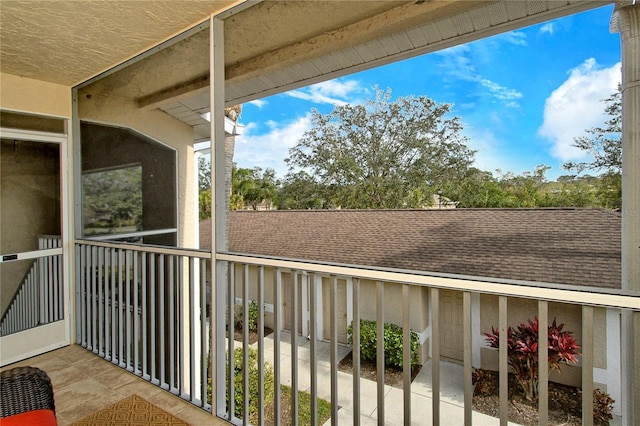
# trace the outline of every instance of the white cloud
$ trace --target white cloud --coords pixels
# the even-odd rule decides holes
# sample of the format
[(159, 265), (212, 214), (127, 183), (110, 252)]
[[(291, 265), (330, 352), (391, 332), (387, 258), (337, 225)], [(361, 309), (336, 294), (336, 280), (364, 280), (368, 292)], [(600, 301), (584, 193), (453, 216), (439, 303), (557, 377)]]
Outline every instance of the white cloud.
[(284, 177), (288, 170), (284, 160), (288, 156), (289, 148), (293, 147), (301, 137), (311, 126), (311, 114), (307, 113), (306, 115), (288, 123), (270, 121), (268, 134), (254, 134), (256, 127), (249, 124), (242, 135), (236, 138), (236, 153), (233, 161), (237, 163), (239, 167), (248, 168), (261, 167), (262, 169), (271, 168), (275, 170), (278, 178)]
[(522, 46), (527, 46), (526, 33), (519, 31), (512, 31), (498, 36), (497, 37), (511, 44)]
[(455, 46), (435, 53), (442, 58), (438, 66), (446, 70), (445, 78), (455, 78), (467, 81), (476, 81), (481, 78), (478, 74), (470, 58), (471, 48), (468, 44)]
[(502, 144), (497, 138), (492, 130), (488, 128), (478, 128), (471, 125), (465, 124), (463, 134), (468, 137), (469, 142), (468, 147), (477, 151), (475, 155), (474, 166), (481, 170), (493, 172), (507, 164), (513, 164), (513, 160), (505, 157), (501, 148)]
[(252, 101), (247, 102), (247, 104), (253, 105), (260, 109), (264, 107), (267, 103), (268, 102), (262, 99), (257, 99)]
[(469, 82), (476, 83), (481, 87), (487, 90), (483, 93), (505, 102), (508, 107), (516, 107), (519, 105), (514, 100), (522, 98), (523, 94), (516, 90), (504, 86), (485, 78), (479, 73), (478, 73), (473, 65), (473, 61), (471, 57), (473, 53), (471, 47), (467, 44), (453, 47), (437, 53), (442, 59), (438, 66), (446, 70), (446, 78), (451, 79), (456, 79)]
[(300, 89), (286, 92), (285, 95), (300, 99), (309, 101), (320, 104), (328, 104), (336, 106), (352, 103), (351, 96), (362, 91), (359, 82), (355, 80), (344, 80), (338, 79), (319, 83)]
[(555, 23), (550, 22), (541, 26), (539, 30), (540, 33), (543, 34), (547, 33), (553, 35), (555, 29), (554, 24)]
[(511, 101), (522, 98), (523, 94), (513, 89), (507, 88), (500, 85), (487, 79), (481, 79), (480, 82), (482, 86), (488, 89), (491, 95), (501, 100), (507, 101)]
[(585, 158), (586, 154), (577, 148), (572, 146), (575, 137), (584, 136), (585, 130), (602, 124), (605, 120), (604, 113), (605, 104), (601, 101), (610, 96), (616, 90), (621, 78), (620, 62), (609, 68), (599, 67), (594, 58), (590, 58), (576, 68), (570, 70), (568, 79), (557, 88), (546, 100), (544, 110), (543, 123), (537, 133), (551, 142), (551, 155), (563, 161), (576, 160)]

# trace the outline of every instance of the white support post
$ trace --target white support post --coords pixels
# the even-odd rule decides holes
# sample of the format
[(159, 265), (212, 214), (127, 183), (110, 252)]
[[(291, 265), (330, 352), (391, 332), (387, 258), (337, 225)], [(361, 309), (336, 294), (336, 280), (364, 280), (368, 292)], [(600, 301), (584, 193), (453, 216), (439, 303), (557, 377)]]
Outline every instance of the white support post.
[[(628, 293), (637, 295), (640, 290), (640, 3), (633, 0), (620, 3), (615, 9), (612, 24), (620, 33), (622, 57), (622, 270), (622, 291)], [(640, 367), (637, 363), (640, 356), (637, 352), (640, 317), (640, 313), (624, 309), (622, 321), (622, 370), (630, 373), (623, 375), (622, 410), (624, 424), (637, 424), (640, 420), (640, 404), (636, 398), (640, 393)]]
[(211, 160), (211, 180), (214, 193), (211, 209), (212, 213), (211, 239), (212, 265), (211, 320), (215, 324), (211, 328), (212, 332), (210, 345), (212, 380), (212, 414), (223, 416), (225, 412), (225, 393), (217, 391), (225, 388), (225, 350), (224, 346), (225, 322), (224, 318), (225, 310), (225, 292), (227, 285), (227, 272), (226, 263), (217, 261), (217, 251), (224, 251), (227, 244), (226, 224), (228, 217), (225, 207), (225, 144), (224, 115), (225, 97), (224, 36), (224, 21), (216, 17), (210, 17), (210, 84)]

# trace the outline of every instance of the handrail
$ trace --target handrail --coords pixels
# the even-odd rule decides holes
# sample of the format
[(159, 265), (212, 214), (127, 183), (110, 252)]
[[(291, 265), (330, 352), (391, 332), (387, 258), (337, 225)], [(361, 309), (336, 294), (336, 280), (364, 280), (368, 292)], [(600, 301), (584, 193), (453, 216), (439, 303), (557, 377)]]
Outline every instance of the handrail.
[(197, 249), (168, 247), (165, 246), (145, 245), (133, 243), (121, 243), (83, 239), (76, 239), (74, 244), (80, 244), (93, 246), (127, 250), (133, 250), (150, 253), (173, 255), (180, 255), (191, 256), (203, 259), (211, 259), (211, 252)]
[[(242, 254), (216, 253), (215, 259), (219, 261), (236, 262), (297, 270), (304, 270), (310, 272), (331, 275), (356, 277), (386, 282), (409, 283), (420, 286), (473, 292), (503, 296), (519, 297), (533, 299), (612, 308), (630, 309), (634, 311), (640, 311), (640, 295), (624, 294), (619, 290), (587, 287), (583, 289), (573, 286), (558, 286), (558, 288), (549, 288), (551, 284), (526, 281), (514, 281), (510, 282), (477, 277), (428, 274), (421, 274), (415, 271), (394, 270), (388, 268), (382, 269), (371, 267), (364, 267), (298, 260), (288, 260), (280, 258), (255, 256)], [(608, 289), (616, 292), (605, 293)]]

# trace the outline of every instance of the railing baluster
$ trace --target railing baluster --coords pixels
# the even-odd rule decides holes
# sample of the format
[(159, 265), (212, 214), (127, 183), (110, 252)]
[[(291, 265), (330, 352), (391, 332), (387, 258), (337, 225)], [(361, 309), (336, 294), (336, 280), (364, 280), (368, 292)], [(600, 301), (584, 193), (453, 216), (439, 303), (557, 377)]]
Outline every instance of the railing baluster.
[(105, 269), (104, 248), (99, 246), (98, 251), (98, 269), (97, 288), (98, 292), (97, 296), (98, 310), (98, 348), (97, 348), (99, 356), (104, 356), (104, 329), (105, 325), (104, 320), (104, 289)]
[(411, 377), (412, 373), (411, 344), (410, 313), (410, 286), (407, 284), (402, 284), (402, 313), (403, 335), (403, 390), (404, 402), (403, 406), (404, 416), (404, 424), (408, 426), (411, 424)]
[(472, 372), (472, 326), (471, 303), (471, 292), (463, 292), (463, 321), (464, 357), (463, 372), (464, 394), (464, 425), (469, 426), (472, 424), (472, 401), (473, 395)]
[(235, 274), (235, 263), (231, 262), (229, 265), (229, 280), (230, 278), (228, 289), (227, 312), (228, 336), (227, 343), (228, 341), (227, 358), (228, 362), (227, 367), (227, 390), (229, 410), (229, 420), (233, 419), (235, 416), (235, 373), (234, 375), (235, 365), (234, 341), (235, 333), (235, 289), (236, 285)]
[(142, 377), (149, 378), (148, 361), (148, 355), (149, 351), (147, 330), (148, 324), (147, 318), (148, 312), (147, 308), (148, 300), (147, 288), (148, 284), (147, 277), (147, 253), (144, 251), (141, 255), (141, 282), (142, 298), (141, 302), (142, 330), (142, 368), (141, 373)]
[(435, 426), (440, 425), (440, 370), (440, 329), (439, 325), (440, 321), (440, 311), (439, 307), (440, 303), (439, 289), (434, 287), (430, 288), (431, 326), (431, 334), (430, 343), (432, 352), (432, 356), (431, 360), (432, 364), (432, 421)]
[(150, 379), (153, 383), (158, 384), (157, 358), (156, 358), (159, 351), (156, 345), (156, 323), (157, 325), (156, 316), (158, 309), (161, 309), (156, 298), (156, 288), (158, 281), (156, 276), (157, 260), (157, 254), (150, 254), (150, 288), (150, 299), (149, 303), (150, 315), (150, 336), (151, 338), (149, 355), (150, 359)]
[(124, 308), (126, 326), (126, 338), (125, 342), (126, 346), (125, 350), (126, 358), (126, 369), (133, 372), (132, 361), (132, 327), (131, 292), (132, 281), (131, 272), (131, 251), (128, 250), (124, 252), (125, 258), (125, 270), (124, 283), (126, 287), (125, 291), (126, 297), (126, 302)]
[(500, 406), (499, 410), (500, 416), (500, 426), (506, 426), (508, 421), (508, 369), (507, 328), (507, 297), (503, 296), (499, 296), (499, 400)]
[(385, 425), (385, 405), (384, 398), (385, 394), (384, 390), (385, 382), (385, 364), (384, 341), (384, 282), (378, 281), (376, 285), (377, 286), (376, 295), (376, 310), (377, 332), (377, 352), (376, 356), (377, 374), (377, 421), (378, 425)]
[(361, 413), (360, 370), (360, 278), (353, 279), (353, 296), (352, 300), (353, 304), (353, 321), (352, 328), (353, 332), (352, 336), (353, 340), (352, 350), (353, 378), (353, 426), (359, 426), (361, 422)]
[(185, 260), (183, 256), (177, 256), (176, 260), (177, 276), (177, 285), (175, 291), (176, 305), (176, 338), (178, 348), (176, 354), (176, 367), (175, 378), (176, 390), (175, 388), (176, 395), (181, 396), (186, 388), (186, 373), (187, 369), (185, 367), (189, 360), (185, 359), (185, 328), (190, 331), (190, 325), (191, 321), (185, 315), (185, 299), (184, 295), (185, 283), (185, 269), (184, 265)]
[(140, 252), (133, 252), (133, 280), (132, 284), (133, 288), (133, 307), (132, 311), (133, 319), (133, 327), (134, 335), (133, 340), (134, 344), (133, 349), (134, 356), (133, 363), (133, 371), (137, 374), (139, 374), (140, 368), (140, 333), (139, 326), (140, 328), (139, 292), (140, 283), (139, 276), (139, 266)]
[(160, 254), (158, 261), (158, 280), (159, 286), (158, 290), (159, 294), (159, 303), (155, 306), (158, 310), (159, 324), (159, 338), (160, 366), (159, 374), (160, 386), (165, 389), (167, 389), (166, 373), (166, 355), (165, 346), (166, 342), (165, 327), (166, 314), (165, 297), (165, 279), (167, 271), (165, 263), (165, 254)]
[(107, 311), (105, 322), (106, 328), (106, 348), (105, 350), (108, 355), (107, 359), (113, 361), (114, 357), (115, 345), (114, 325), (115, 321), (115, 271), (116, 267), (115, 258), (115, 250), (108, 248), (106, 254), (109, 267), (108, 272), (105, 278), (105, 287), (108, 291), (109, 295), (107, 299), (105, 308)]
[(548, 360), (548, 302), (540, 300), (538, 304), (538, 355), (539, 362), (538, 365), (539, 390), (538, 395), (539, 417), (539, 425), (548, 425), (548, 375), (549, 371)]
[(316, 275), (312, 273), (309, 277), (309, 287), (310, 318), (309, 327), (310, 349), (310, 375), (311, 389), (310, 396), (311, 404), (310, 417), (312, 426), (316, 426), (318, 422), (317, 392), (318, 390), (317, 363), (317, 320)]
[(124, 250), (120, 249), (118, 251), (118, 274), (117, 278), (118, 290), (118, 352), (117, 357), (118, 363), (122, 368), (126, 367), (124, 360), (124, 311), (124, 297), (123, 284), (125, 271), (123, 270), (124, 264)]
[(169, 270), (168, 275), (169, 279), (168, 288), (168, 332), (169, 374), (167, 382), (168, 388), (170, 391), (174, 392), (175, 386), (175, 373), (176, 363), (175, 354), (178, 349), (175, 336), (175, 306), (175, 289), (177, 284), (175, 263), (178, 258), (172, 255), (168, 257), (168, 266)]
[[(189, 304), (188, 308), (189, 316), (189, 372), (190, 394), (193, 398), (196, 394), (196, 344), (197, 340), (200, 336), (196, 333), (196, 328), (201, 327), (196, 322), (198, 317), (197, 312), (198, 307), (196, 305), (196, 294), (200, 288), (199, 284), (200, 282), (199, 277), (195, 276), (195, 271), (200, 269), (196, 267), (195, 259), (191, 257), (189, 260)], [(203, 346), (199, 349), (203, 350), (205, 346)]]
[[(199, 281), (200, 303), (199, 317), (200, 325), (200, 343), (201, 352), (199, 355), (200, 363), (201, 385), (200, 394), (201, 392), (202, 407), (207, 407), (208, 403), (209, 405), (207, 391), (208, 374), (210, 363), (207, 362), (209, 358), (207, 355), (211, 345), (207, 345), (209, 333), (207, 333), (207, 312), (206, 308), (207, 300), (206, 293), (207, 285), (206, 281), (207, 261), (204, 259), (200, 259)], [(215, 380), (212, 380), (212, 386), (216, 386)], [(213, 357), (214, 353), (209, 356)], [(215, 318), (211, 318), (212, 322)]]
[(242, 340), (243, 338), (243, 384), (243, 421), (245, 425), (249, 424), (249, 352), (249, 304), (248, 300), (249, 296), (249, 265), (244, 263), (243, 272), (242, 292), (243, 332)]
[(298, 395), (298, 347), (297, 342), (299, 330), (298, 317), (298, 311), (299, 275), (298, 271), (292, 270), (291, 272), (292, 276), (291, 307), (290, 311), (292, 319), (291, 340), (291, 425), (297, 425), (298, 421), (299, 400)]
[[(264, 368), (265, 364), (264, 353), (264, 316), (265, 312), (264, 307), (264, 268), (261, 264), (258, 268), (257, 298), (258, 308), (258, 364), (259, 368), (258, 375), (258, 389), (264, 389), (264, 383), (265, 375)], [(258, 392), (258, 424), (264, 424), (264, 412), (265, 397), (264, 392)]]
[(274, 331), (274, 411), (274, 425), (279, 426), (281, 423), (280, 412), (281, 414), (281, 393), (280, 389), (281, 383), (281, 366), (280, 362), (281, 354), (281, 349), (280, 344), (281, 340), (282, 308), (282, 272), (280, 268), (275, 268), (274, 272), (275, 276), (274, 285), (275, 283), (274, 294), (274, 314), (275, 318)]
[[(86, 246), (86, 279), (83, 288), (83, 317), (86, 321), (83, 327), (83, 340), (85, 347), (89, 349), (91, 344), (90, 337), (90, 328), (91, 324), (90, 313), (90, 287), (93, 264), (91, 254), (94, 248), (90, 246)], [(44, 315), (42, 308), (41, 309), (41, 316)]]
[(594, 344), (593, 325), (594, 307), (583, 305), (582, 308), (582, 424), (585, 426), (593, 426), (593, 348)]

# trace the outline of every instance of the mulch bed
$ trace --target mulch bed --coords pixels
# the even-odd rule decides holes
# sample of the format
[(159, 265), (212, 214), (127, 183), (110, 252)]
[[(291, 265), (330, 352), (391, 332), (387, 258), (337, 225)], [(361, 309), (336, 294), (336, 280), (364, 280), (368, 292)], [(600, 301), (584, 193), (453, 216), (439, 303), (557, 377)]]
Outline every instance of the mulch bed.
[[(549, 425), (581, 425), (581, 399), (580, 390), (575, 387), (549, 382), (548, 386), (549, 392), (548, 398), (549, 404)], [(473, 410), (495, 417), (499, 417), (499, 385), (497, 372), (482, 370), (477, 370), (474, 374), (474, 382), (475, 388), (473, 400)], [(509, 374), (509, 404), (508, 409), (509, 421), (525, 425), (538, 425), (538, 413), (537, 402), (528, 401), (516, 380), (514, 376)]]
[[(385, 384), (394, 387), (399, 388), (403, 388), (403, 370), (394, 366), (386, 366), (384, 376)], [(360, 377), (374, 381), (377, 381), (377, 367), (375, 361), (367, 360), (361, 360), (360, 365)], [(353, 368), (353, 364), (352, 353), (350, 353), (338, 363), (338, 370), (347, 373), (352, 374)], [(411, 381), (413, 381), (423, 366), (417, 365), (412, 368)]]
[[(243, 328), (236, 328), (234, 331), (234, 340), (239, 342), (243, 342)], [(249, 345), (253, 344), (258, 341), (258, 331), (249, 330)], [(270, 334), (274, 331), (268, 327), (264, 327), (263, 332), (264, 330), (264, 337)]]

